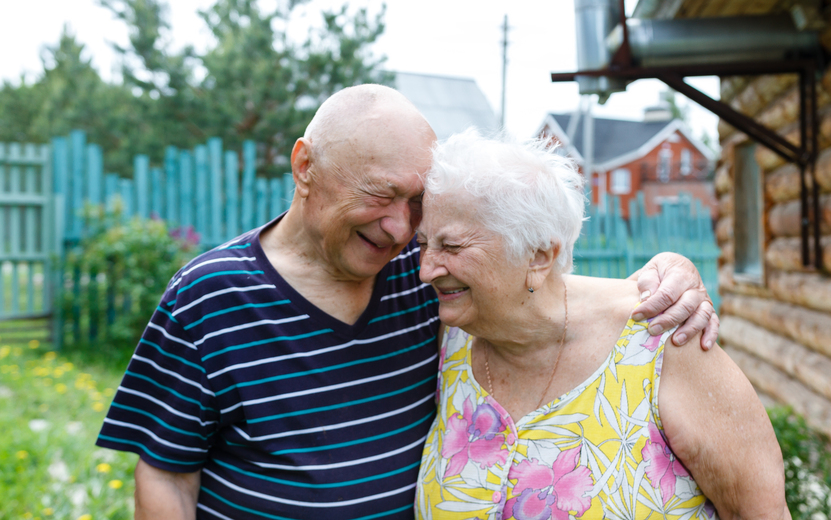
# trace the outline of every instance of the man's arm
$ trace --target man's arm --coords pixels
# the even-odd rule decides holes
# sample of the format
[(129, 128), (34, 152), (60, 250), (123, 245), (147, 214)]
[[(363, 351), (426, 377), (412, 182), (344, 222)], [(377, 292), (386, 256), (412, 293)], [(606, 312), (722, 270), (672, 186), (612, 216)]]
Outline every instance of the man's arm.
[(196, 509), (201, 477), (201, 471), (190, 473), (175, 473), (156, 468), (139, 459), (134, 473), (135, 483), (135, 520), (192, 520), (196, 518)]
[(682, 345), (702, 331), (700, 344), (702, 349), (707, 350), (714, 344), (718, 336), (719, 321), (697, 269), (693, 263), (684, 256), (674, 253), (660, 253), (654, 257), (641, 269), (632, 275), (628, 279), (637, 281), (642, 301), (632, 316), (638, 321), (654, 317), (649, 326), (650, 334), (656, 335), (677, 325), (681, 325), (673, 335), (672, 342), (676, 345)]

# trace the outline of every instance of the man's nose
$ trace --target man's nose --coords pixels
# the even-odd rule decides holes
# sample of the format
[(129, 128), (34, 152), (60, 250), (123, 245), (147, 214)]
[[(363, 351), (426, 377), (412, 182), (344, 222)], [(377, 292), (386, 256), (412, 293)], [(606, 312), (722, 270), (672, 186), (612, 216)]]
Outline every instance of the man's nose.
[(409, 242), (415, 231), (415, 227), (418, 223), (413, 221), (414, 215), (407, 200), (403, 199), (395, 201), (392, 205), (391, 212), (381, 220), (381, 226), (382, 230), (391, 236), (397, 244), (401, 244)]

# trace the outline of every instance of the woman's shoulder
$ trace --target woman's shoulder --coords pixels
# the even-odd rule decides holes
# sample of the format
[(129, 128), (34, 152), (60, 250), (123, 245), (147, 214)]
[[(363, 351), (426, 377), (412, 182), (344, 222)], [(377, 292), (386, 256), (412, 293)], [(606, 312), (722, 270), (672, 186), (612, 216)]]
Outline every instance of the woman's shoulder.
[(598, 317), (603, 316), (614, 323), (626, 321), (639, 301), (639, 294), (636, 282), (624, 279), (618, 279), (573, 275), (569, 275), (567, 281), (570, 291), (569, 298), (573, 304), (575, 310), (582, 309), (591, 313)]

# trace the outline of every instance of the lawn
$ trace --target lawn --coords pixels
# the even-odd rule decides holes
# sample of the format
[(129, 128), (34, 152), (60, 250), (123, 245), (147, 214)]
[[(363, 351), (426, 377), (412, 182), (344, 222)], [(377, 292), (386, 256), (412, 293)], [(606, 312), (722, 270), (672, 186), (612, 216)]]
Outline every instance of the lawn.
[(0, 518), (89, 520), (96, 519), (128, 519), (133, 517), (133, 486), (132, 471), (136, 461), (135, 455), (96, 448), (94, 442), (115, 390), (119, 383), (124, 367), (108, 367), (86, 361), (80, 367), (72, 360), (48, 350), (49, 345), (37, 339), (6, 338), (0, 328), (0, 424), (4, 433), (0, 440)]

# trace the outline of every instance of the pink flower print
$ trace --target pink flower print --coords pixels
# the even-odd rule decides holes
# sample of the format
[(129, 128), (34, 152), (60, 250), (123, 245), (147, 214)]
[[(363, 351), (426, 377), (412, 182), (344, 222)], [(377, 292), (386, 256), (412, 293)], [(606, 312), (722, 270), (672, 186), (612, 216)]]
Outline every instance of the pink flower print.
[(655, 352), (660, 345), (662, 335), (657, 335), (655, 336), (649, 336), (646, 342), (642, 343), (642, 346), (651, 352)]
[(575, 511), (574, 516), (580, 516), (591, 507), (591, 498), (583, 496), (594, 486), (591, 471), (585, 466), (577, 466), (581, 447), (561, 452), (550, 468), (536, 459), (526, 460), (514, 466), (508, 478), (517, 480), (513, 490), (515, 496), (506, 503), (506, 517), (512, 516), (519, 520), (535, 520), (560, 519), (567, 520), (571, 511)]
[(656, 489), (660, 486), (663, 502), (665, 506), (675, 494), (676, 488), (676, 477), (690, 477), (689, 473), (675, 456), (669, 448), (662, 434), (654, 423), (650, 422), (648, 426), (650, 438), (642, 450), (643, 461), (647, 462), (646, 474), (652, 485)]
[(469, 461), (476, 463), (483, 469), (488, 468), (498, 463), (503, 464), (507, 461), (508, 450), (502, 448), (504, 441), (504, 434), (499, 433), (504, 425), (495, 409), (489, 404), (483, 403), (474, 411), (470, 400), (466, 399), (463, 406), (463, 415), (455, 414), (448, 418), (446, 431), (442, 440), (442, 457), (450, 459), (444, 477), (460, 474)]

